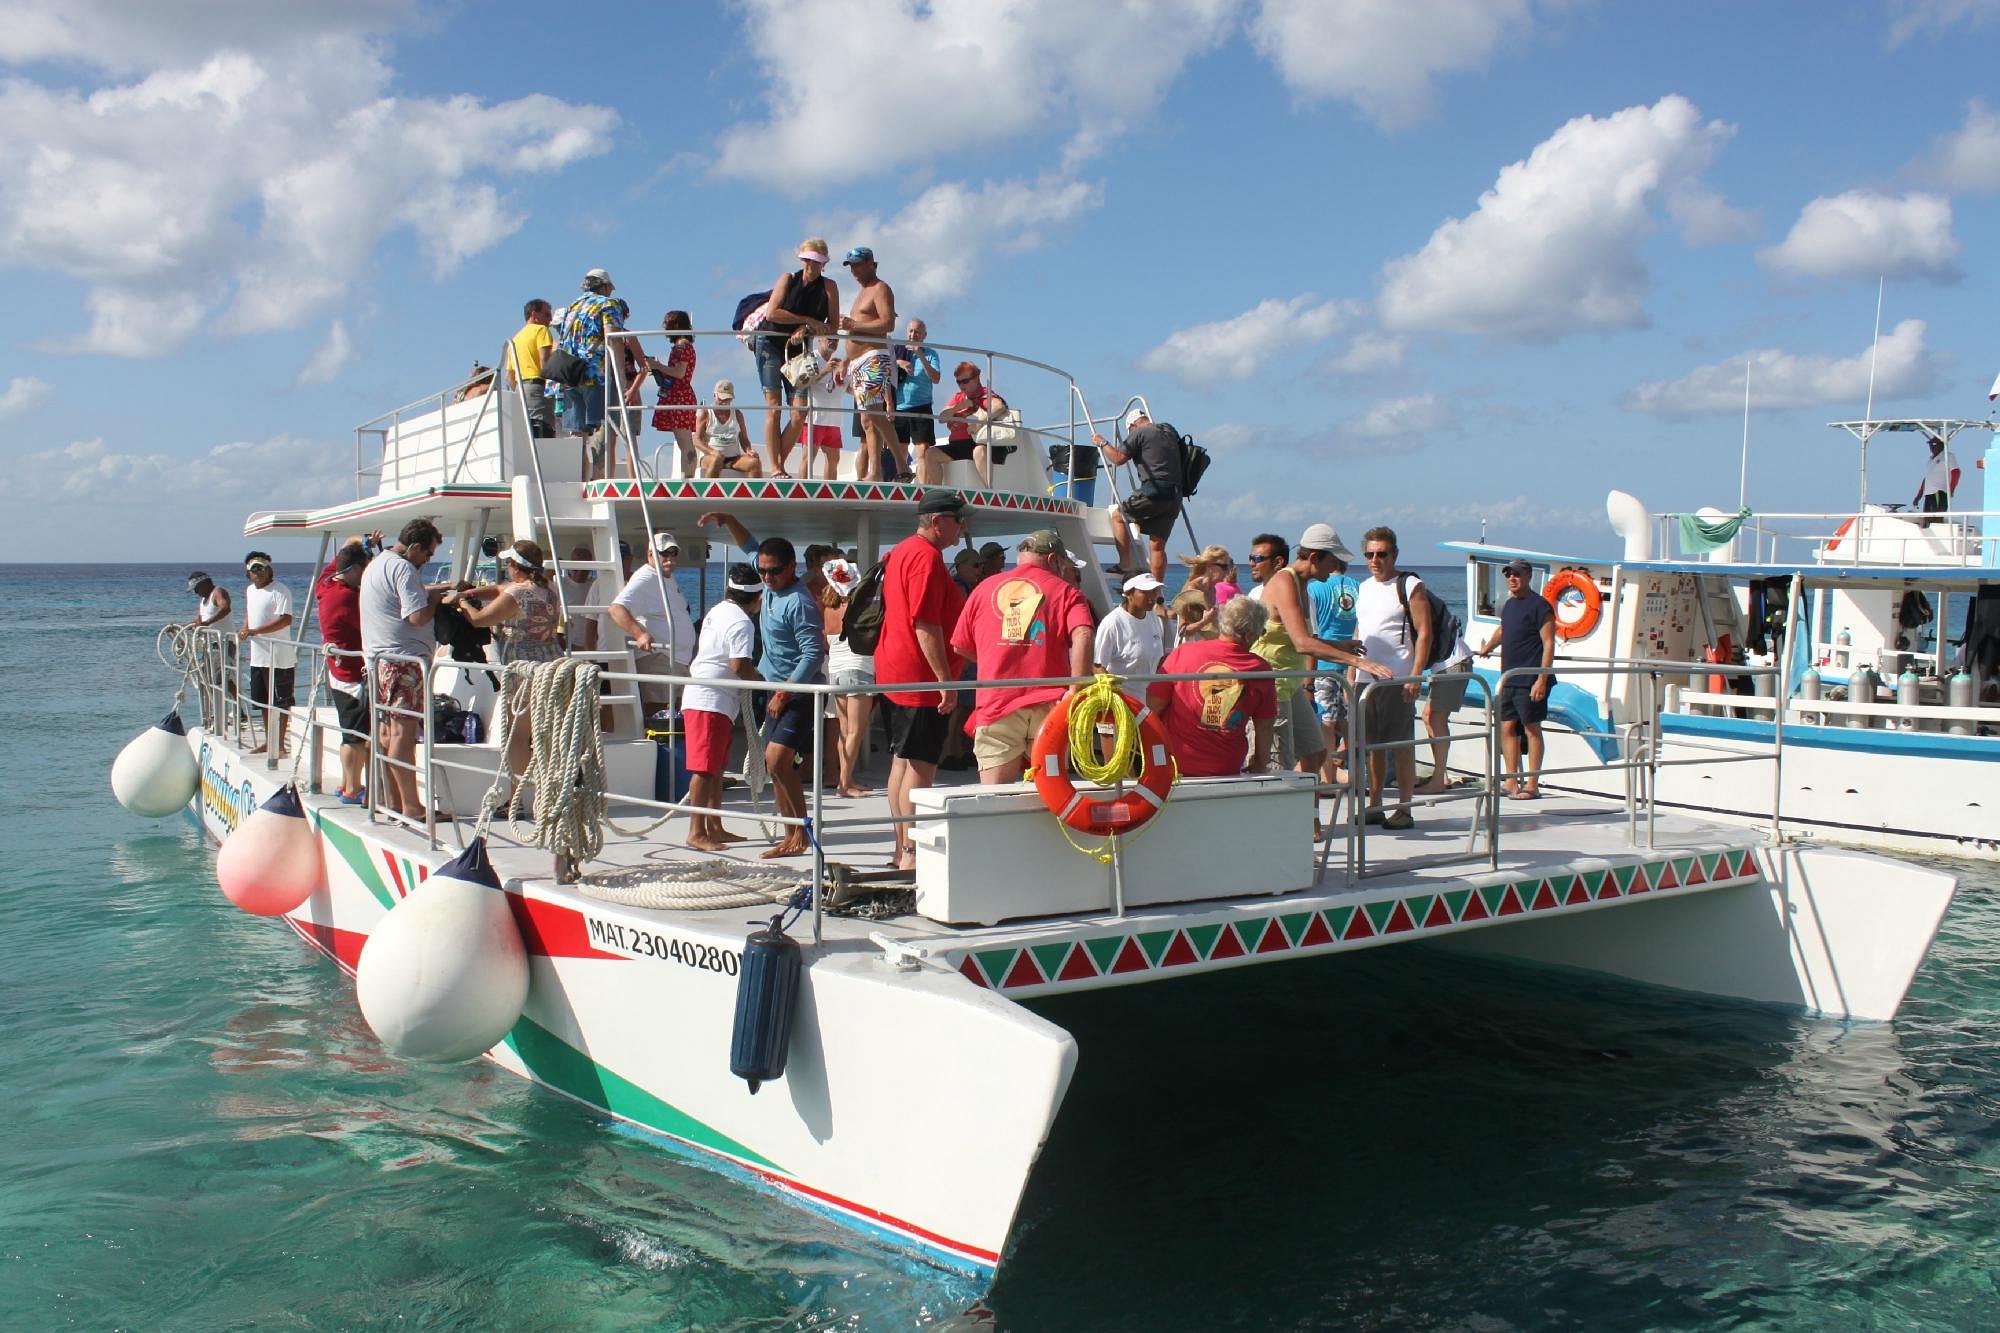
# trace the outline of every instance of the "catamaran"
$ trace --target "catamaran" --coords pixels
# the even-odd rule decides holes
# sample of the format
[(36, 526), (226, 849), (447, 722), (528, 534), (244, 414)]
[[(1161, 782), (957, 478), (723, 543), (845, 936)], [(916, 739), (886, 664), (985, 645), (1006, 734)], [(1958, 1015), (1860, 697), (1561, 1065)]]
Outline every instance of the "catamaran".
[[(1991, 419), (1893, 418), (1830, 423), (1862, 446), (1862, 504), (1845, 513), (1653, 514), (1626, 492), (1611, 491), (1606, 508), (1622, 554), (1587, 558), (1474, 542), (1448, 543), (1465, 559), (1469, 639), (1481, 643), (1498, 623), (1502, 564), (1526, 559), (1558, 615), (1556, 676), (1545, 733), (1549, 787), (1621, 797), (1634, 778), (1622, 761), (1638, 758), (1657, 804), (1754, 824), (1778, 817), (1790, 837), (1895, 850), (2000, 858), (2000, 511), (2000, 452), (1990, 444), (1977, 465), (1987, 492), (1982, 508), (1929, 513), (1867, 501), (1867, 445), (1876, 439), (1937, 441), (1947, 452), (1956, 437), (1996, 429)], [(1637, 657), (1663, 664), (1643, 676), (1605, 673), (1598, 664)], [(1745, 661), (1768, 671), (1725, 678), (1713, 664)], [(1756, 766), (1716, 762), (1739, 757), (1769, 760)]]
[[(988, 1280), (1002, 1261), (1023, 1189), (1074, 1078), (1090, 1076), (1090, 1052), (1037, 1009), (1043, 1000), (1133, 985), (1171, 985), (1228, 968), (1291, 966), (1302, 986), (1349, 951), (1420, 943), (1856, 1020), (1891, 1019), (1955, 891), (1950, 874), (1791, 840), (1791, 829), (1734, 825), (1668, 810), (1643, 783), (1614, 801), (1556, 797), (1527, 810), (1497, 800), (1493, 775), (1433, 799), (1411, 834), (1371, 829), (1368, 793), (1292, 772), (1179, 780), (1163, 745), (1141, 743), (1135, 768), (1079, 795), (1104, 807), (1138, 785), (1165, 791), (1147, 823), (1082, 846), (1033, 784), (937, 786), (916, 794), (914, 874), (888, 870), (891, 817), (883, 796), (838, 797), (812, 762), (806, 819), (784, 819), (761, 800), (755, 751), (738, 748), (720, 813), (738, 823), (809, 830), (813, 850), (776, 870), (756, 857), (688, 852), (673, 821), (690, 813), (641, 711), (631, 649), (600, 606), (564, 599), (568, 623), (599, 622), (598, 650), (562, 662), (576, 693), (546, 728), (536, 714), (536, 827), (484, 816), (502, 767), (494, 666), (422, 657), (425, 729), (414, 765), (426, 813), (407, 820), (376, 801), (389, 759), (373, 754), (367, 805), (334, 801), (335, 713), (302, 690), (291, 755), (252, 754), (230, 641), (208, 634), (178, 659), (203, 718), (179, 743), (148, 731), (122, 758), (113, 786), (136, 809), (191, 754), (200, 776), (188, 808), (227, 854), (260, 820), (293, 819), (292, 864), (260, 880), (252, 847), (219, 871), (233, 899), (274, 916), (360, 981), (364, 1012), (392, 1051), (477, 1055), (930, 1262)], [(519, 395), (505, 375), (493, 393), (457, 403), (440, 393), (357, 430), (357, 498), (334, 506), (251, 515), (251, 535), (319, 537), (321, 558), (341, 535), (430, 515), (448, 535), (452, 575), (471, 573), (486, 534), (532, 535), (565, 572), (618, 576), (620, 540), (642, 551), (665, 529), (695, 556), (699, 515), (723, 507), (758, 534), (838, 542), (865, 563), (914, 528), (919, 488), (890, 480), (699, 478), (645, 465), (627, 438), (621, 475), (585, 481), (576, 439), (534, 439)], [(1037, 361), (959, 348), (1034, 426), (996, 421), (1016, 446), (984, 478), (956, 462), (944, 482), (963, 491), (972, 542), (1052, 527), (1079, 553), (1111, 545), (1118, 488), (1095, 508), (1051, 485), (1041, 446), (1082, 447), (1094, 419), (1074, 378)], [(1645, 722), (1621, 719), (1604, 772), (1635, 776)], [(447, 743), (435, 728), (440, 698), (482, 720), (478, 743)], [(390, 977), (404, 1007), (389, 1015), (379, 997), (390, 948), (438, 972)], [(1622, 683), (1656, 668), (1606, 655), (1594, 669)], [(1083, 589), (1100, 614), (1110, 603), (1096, 561), (1084, 562)], [(301, 633), (301, 677), (316, 680), (328, 651)], [(300, 858), (318, 858), (297, 901), (281, 888)], [(1492, 754), (1490, 725), (1475, 717), (1464, 732)], [(479, 920), (454, 927), (452, 902)]]

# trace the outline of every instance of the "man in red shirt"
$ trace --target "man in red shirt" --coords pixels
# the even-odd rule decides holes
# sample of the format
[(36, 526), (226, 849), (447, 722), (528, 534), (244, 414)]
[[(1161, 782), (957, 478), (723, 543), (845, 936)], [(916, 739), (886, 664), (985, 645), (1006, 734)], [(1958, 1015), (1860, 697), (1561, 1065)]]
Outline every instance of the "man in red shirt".
[[(1092, 675), (1095, 626), (1093, 611), (1080, 592), (1054, 571), (1053, 563), (1070, 560), (1057, 533), (1041, 529), (1022, 540), (1015, 570), (985, 580), (971, 593), (950, 640), (954, 650), (976, 661), (976, 675), (982, 681)], [(1062, 685), (981, 687), (971, 718), (974, 752), (984, 785), (1018, 781), (1035, 737), (1057, 701), (1069, 691)]]
[[(964, 603), (964, 594), (946, 567), (940, 551), (963, 536), (965, 499), (958, 491), (927, 490), (918, 504), (918, 529), (892, 549), (885, 562), (881, 592), (883, 616), (874, 659), (876, 680), (886, 685), (911, 685), (956, 679), (958, 668), (946, 642)], [(888, 690), (883, 695), (889, 714), (893, 758), (887, 791), (892, 815), (909, 816), (915, 812), (910, 792), (931, 786), (944, 745), (955, 696), (940, 690)], [(913, 869), (916, 861), (908, 823), (898, 823), (895, 829), (897, 869)]]
[(1160, 674), (1204, 674), (1211, 678), (1199, 681), (1155, 682), (1148, 686), (1147, 703), (1161, 722), (1182, 776), (1230, 776), (1246, 771), (1246, 723), (1253, 728), (1248, 771), (1262, 771), (1266, 764), (1277, 705), (1275, 688), (1271, 680), (1242, 680), (1239, 673), (1268, 671), (1271, 665), (1248, 650), (1265, 631), (1266, 613), (1259, 603), (1247, 597), (1232, 599), (1218, 615), (1220, 639), (1186, 642), (1167, 656), (1159, 668)]
[(343, 545), (319, 576), (314, 587), (322, 642), (326, 645), (327, 682), (341, 731), (339, 800), (345, 804), (363, 804), (366, 798), (363, 783), (369, 743), (369, 704), (363, 689), (367, 676), (362, 656), (358, 587), (371, 555), (361, 539), (356, 537)]

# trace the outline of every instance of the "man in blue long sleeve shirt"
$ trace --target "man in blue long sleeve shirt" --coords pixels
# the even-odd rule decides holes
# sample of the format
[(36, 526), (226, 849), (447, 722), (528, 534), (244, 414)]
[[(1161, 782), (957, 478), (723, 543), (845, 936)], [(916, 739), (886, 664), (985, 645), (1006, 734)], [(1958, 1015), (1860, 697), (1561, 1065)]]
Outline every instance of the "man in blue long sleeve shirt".
[[(821, 607), (798, 579), (796, 552), (790, 540), (769, 536), (757, 546), (757, 569), (765, 588), (760, 620), (764, 649), (759, 668), (765, 680), (781, 684), (823, 683), (826, 644)], [(818, 696), (779, 688), (769, 698), (762, 734), (766, 766), (772, 778), (778, 813), (789, 819), (803, 819), (807, 808), (797, 765), (798, 754), (811, 754), (818, 727)], [(802, 827), (790, 824), (783, 838), (763, 855), (767, 859), (808, 853), (811, 847)]]

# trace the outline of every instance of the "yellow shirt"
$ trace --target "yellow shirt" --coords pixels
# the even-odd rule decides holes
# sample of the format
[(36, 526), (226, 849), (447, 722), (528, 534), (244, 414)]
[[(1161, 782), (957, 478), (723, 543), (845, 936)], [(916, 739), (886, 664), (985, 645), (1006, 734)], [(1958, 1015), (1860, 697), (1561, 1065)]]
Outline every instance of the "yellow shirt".
[[(1275, 610), (1267, 608), (1267, 619), (1264, 632), (1250, 647), (1249, 651), (1267, 662), (1273, 671), (1299, 671), (1307, 665), (1306, 659), (1294, 645), (1280, 617)], [(1289, 699), (1304, 683), (1298, 678), (1272, 681), (1280, 701)], [(1272, 579), (1289, 575), (1296, 579), (1289, 569), (1282, 569)], [(1298, 589), (1303, 596), (1303, 586)]]
[[(514, 360), (519, 369), (519, 376), (523, 379), (541, 379), (542, 352), (554, 344), (548, 326), (544, 324), (530, 322), (525, 324), (513, 337)], [(510, 380), (514, 376), (510, 369)]]

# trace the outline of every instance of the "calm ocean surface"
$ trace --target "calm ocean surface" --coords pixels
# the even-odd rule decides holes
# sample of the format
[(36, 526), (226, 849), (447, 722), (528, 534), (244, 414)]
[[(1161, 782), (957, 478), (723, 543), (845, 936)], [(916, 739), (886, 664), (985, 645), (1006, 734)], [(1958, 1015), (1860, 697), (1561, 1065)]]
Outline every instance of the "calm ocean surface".
[(0, 1093), (0, 1325), (9, 1328), (855, 1328), (1153, 1329), (1276, 1328), (1996, 1328), (2000, 1309), (2000, 874), (1961, 862), (1962, 891), (1898, 1021), (1859, 1027), (1397, 949), (1079, 997), (1041, 1010), (1079, 1036), (1080, 1072), (1027, 1196), (1003, 1276), (982, 1310), (964, 1313), (974, 1293), (759, 1191), (727, 1181), (488, 1065), (441, 1069), (396, 1065), (375, 1047), (340, 973), (281, 927), (235, 912), (212, 886), (212, 854), (187, 820), (141, 821), (115, 806), (105, 778), (117, 749), (166, 708), (173, 682), (152, 656), (157, 625), (189, 614), (179, 566), (12, 567), (0, 627), (0, 758), (9, 777), (0, 906)]

